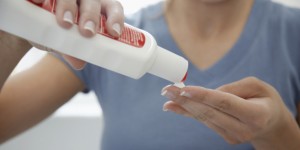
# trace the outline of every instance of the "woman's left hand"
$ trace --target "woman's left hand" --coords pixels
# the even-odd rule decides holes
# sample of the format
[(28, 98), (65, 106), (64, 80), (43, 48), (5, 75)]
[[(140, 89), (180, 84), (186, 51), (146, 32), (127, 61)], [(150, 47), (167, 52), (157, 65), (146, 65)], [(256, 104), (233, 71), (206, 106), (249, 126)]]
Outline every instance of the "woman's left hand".
[[(299, 144), (299, 129), (295, 120), (286, 107), (277, 91), (273, 87), (266, 83), (253, 77), (249, 77), (227, 85), (222, 86), (214, 90), (201, 87), (191, 86), (180, 88), (173, 86), (167, 86), (162, 90), (162, 94), (171, 100), (164, 104), (164, 110), (168, 110), (186, 116), (196, 119), (215, 131), (223, 137), (229, 143), (234, 144), (250, 142), (258, 149), (272, 149), (277, 144), (284, 142), (283, 138), (288, 138), (284, 140), (289, 140), (294, 134), (298, 139)], [(287, 137), (283, 136), (287, 133)]]

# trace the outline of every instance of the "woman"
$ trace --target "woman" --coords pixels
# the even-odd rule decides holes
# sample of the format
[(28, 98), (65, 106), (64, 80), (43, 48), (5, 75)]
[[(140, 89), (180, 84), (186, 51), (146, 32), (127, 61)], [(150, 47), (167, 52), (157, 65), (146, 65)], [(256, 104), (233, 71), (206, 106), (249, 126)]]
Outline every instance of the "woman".
[[(189, 76), (185, 84), (197, 86), (190, 86), (180, 89), (173, 86), (167, 86), (160, 91), (168, 82), (148, 74), (139, 80), (134, 80), (89, 64), (80, 71), (74, 70), (58, 59), (49, 54), (43, 60), (31, 69), (8, 79), (2, 90), (0, 97), (1, 105), (0, 114), (9, 114), (9, 118), (1, 117), (1, 123), (17, 124), (29, 117), (34, 120), (26, 125), (29, 126), (48, 115), (79, 91), (86, 90), (93, 90), (99, 98), (103, 111), (105, 126), (101, 148), (105, 150), (118, 149), (138, 150), (143, 149), (170, 149), (174, 150), (189, 149), (237, 150), (260, 149), (299, 149), (300, 134), (295, 118), (300, 97), (298, 95), (300, 83), (299, 77), (300, 69), (298, 59), (300, 45), (293, 40), (300, 39), (300, 21), (296, 20), (300, 12), (299, 10), (285, 7), (267, 0), (191, 0), (187, 1), (177, 0), (168, 0), (143, 9), (128, 19), (128, 23), (148, 31), (155, 37), (159, 45), (185, 57), (190, 60)], [(161, 111), (162, 104), (165, 110), (173, 111), (181, 115)], [(27, 107), (20, 110), (21, 106), (23, 98)], [(160, 93), (172, 101), (165, 102), (165, 98), (161, 97)], [(32, 116), (41, 112), (45, 115)], [(15, 126), (8, 129), (14, 130)], [(277, 94), (276, 89), (282, 97)]]

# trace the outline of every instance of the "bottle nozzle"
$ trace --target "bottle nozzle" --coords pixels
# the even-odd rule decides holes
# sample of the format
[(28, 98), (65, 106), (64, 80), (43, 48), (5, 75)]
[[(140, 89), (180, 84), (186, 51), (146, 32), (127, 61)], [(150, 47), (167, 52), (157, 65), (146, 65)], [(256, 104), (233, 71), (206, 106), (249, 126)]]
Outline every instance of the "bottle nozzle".
[(157, 47), (157, 51), (156, 58), (152, 66), (148, 72), (152, 74), (172, 82), (175, 83), (181, 82), (185, 80), (187, 76), (188, 62), (187, 60), (182, 57), (171, 52), (160, 47)]

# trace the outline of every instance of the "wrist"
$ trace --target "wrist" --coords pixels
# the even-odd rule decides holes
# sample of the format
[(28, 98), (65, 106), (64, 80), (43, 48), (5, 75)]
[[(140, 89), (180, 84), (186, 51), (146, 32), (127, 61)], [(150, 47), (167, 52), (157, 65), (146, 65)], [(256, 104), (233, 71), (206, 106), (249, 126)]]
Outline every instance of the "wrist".
[(291, 150), (295, 150), (299, 149), (300, 145), (300, 131), (298, 126), (294, 118), (292, 117), (288, 117), (284, 119), (287, 120), (283, 122), (286, 122), (280, 126), (276, 128), (272, 131), (263, 135), (262, 137), (256, 139), (251, 142), (253, 146), (254, 146), (256, 150), (273, 150), (275, 149), (280, 150), (284, 150), (288, 149)]

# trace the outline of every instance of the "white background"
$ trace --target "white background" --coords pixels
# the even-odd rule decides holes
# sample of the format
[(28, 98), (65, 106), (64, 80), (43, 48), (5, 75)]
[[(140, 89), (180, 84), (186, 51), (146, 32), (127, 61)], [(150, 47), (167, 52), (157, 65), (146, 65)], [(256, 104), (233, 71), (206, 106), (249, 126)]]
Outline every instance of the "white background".
[[(102, 122), (102, 112), (98, 105), (93, 93), (88, 94), (78, 94), (69, 102), (62, 107), (50, 117), (40, 124), (0, 146), (0, 150), (53, 150), (99, 150), (99, 145)], [(34, 49), (27, 54), (23, 59), (13, 73), (19, 72), (29, 67), (38, 61), (45, 53)], [(125, 14), (130, 14), (147, 5), (157, 2), (161, 0), (118, 0), (124, 5)], [(274, 0), (277, 1), (282, 2), (288, 5), (296, 7), (300, 7), (300, 0)]]

